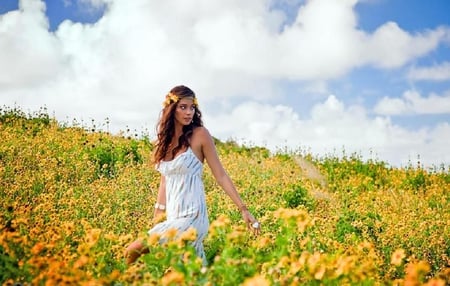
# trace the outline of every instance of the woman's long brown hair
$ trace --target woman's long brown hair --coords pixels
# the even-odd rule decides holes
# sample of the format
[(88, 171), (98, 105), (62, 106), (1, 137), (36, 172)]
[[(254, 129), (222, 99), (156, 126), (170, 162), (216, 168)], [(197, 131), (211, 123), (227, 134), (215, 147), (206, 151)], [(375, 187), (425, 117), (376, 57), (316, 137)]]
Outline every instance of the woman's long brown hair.
[[(175, 134), (175, 111), (179, 102), (172, 102), (163, 108), (157, 127), (157, 141), (155, 146), (154, 161), (157, 164), (164, 159), (169, 151), (169, 147)], [(191, 124), (183, 126), (182, 133), (178, 141), (178, 145), (171, 150), (171, 158), (174, 158), (178, 151), (183, 148), (189, 146), (189, 140), (192, 135), (193, 131), (196, 127), (203, 126), (203, 123), (201, 117), (202, 116), (198, 106), (195, 106), (195, 112)], [(195, 98), (195, 93), (189, 88), (180, 84), (169, 91), (180, 99), (186, 97), (191, 97)]]

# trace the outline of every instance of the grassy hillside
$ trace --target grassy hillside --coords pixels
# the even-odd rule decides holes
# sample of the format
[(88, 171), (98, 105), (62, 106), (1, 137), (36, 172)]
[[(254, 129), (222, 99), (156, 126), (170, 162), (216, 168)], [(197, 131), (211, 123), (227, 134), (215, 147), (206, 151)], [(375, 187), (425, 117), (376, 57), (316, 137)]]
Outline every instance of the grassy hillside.
[[(159, 177), (150, 161), (152, 146), (149, 140), (66, 126), (54, 121), (44, 111), (26, 115), (21, 110), (7, 108), (0, 111), (0, 184), (0, 281), (4, 286), (19, 283), (37, 285), (272, 285), (434, 285), (450, 284), (450, 175), (448, 169), (426, 170), (416, 166), (402, 169), (391, 168), (382, 162), (361, 160), (357, 155), (319, 158), (306, 154), (273, 154), (263, 148), (239, 146), (231, 142), (216, 142), (221, 160), (249, 207), (262, 223), (262, 235), (255, 237), (246, 231), (236, 208), (214, 181), (207, 167), (204, 175), (211, 226), (205, 244), (209, 265), (204, 269), (189, 245), (193, 232), (174, 239), (163, 247), (155, 244), (155, 238), (145, 236), (145, 231), (153, 225), (152, 217)], [(124, 266), (123, 249), (138, 236), (146, 237), (154, 250), (131, 267)]]

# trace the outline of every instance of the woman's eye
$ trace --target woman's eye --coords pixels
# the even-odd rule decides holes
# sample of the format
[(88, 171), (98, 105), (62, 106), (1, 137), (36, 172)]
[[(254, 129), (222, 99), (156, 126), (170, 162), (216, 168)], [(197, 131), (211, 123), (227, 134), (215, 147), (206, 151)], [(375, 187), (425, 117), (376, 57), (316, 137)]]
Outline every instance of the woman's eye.
[[(182, 110), (186, 110), (188, 107), (184, 105), (182, 105), (178, 107)], [(188, 108), (192, 111), (196, 110), (195, 109), (195, 106), (191, 106)]]

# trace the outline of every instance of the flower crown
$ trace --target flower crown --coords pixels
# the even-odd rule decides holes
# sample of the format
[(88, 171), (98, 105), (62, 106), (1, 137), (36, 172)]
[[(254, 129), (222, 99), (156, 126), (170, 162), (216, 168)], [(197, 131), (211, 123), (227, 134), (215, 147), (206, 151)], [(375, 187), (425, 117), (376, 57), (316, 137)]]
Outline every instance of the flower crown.
[[(163, 101), (163, 106), (166, 107), (170, 105), (171, 103), (175, 103), (179, 101), (181, 99), (178, 96), (172, 93), (168, 93), (166, 96), (164, 103)], [(198, 102), (196, 98), (194, 97), (192, 97), (194, 105), (197, 107), (198, 107)]]

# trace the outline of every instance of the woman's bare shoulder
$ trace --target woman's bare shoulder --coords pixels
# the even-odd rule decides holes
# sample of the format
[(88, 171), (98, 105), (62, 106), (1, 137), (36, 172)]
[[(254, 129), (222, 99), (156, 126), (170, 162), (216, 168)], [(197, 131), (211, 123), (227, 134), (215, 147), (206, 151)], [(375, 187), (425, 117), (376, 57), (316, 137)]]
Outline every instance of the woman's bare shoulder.
[(206, 146), (210, 146), (213, 141), (211, 136), (207, 128), (200, 126), (201, 127), (197, 127), (193, 130), (193, 134), (191, 138), (191, 146), (196, 147), (200, 150), (202, 150)]
[(211, 136), (207, 128), (203, 126), (198, 126), (200, 127), (196, 127), (193, 131), (193, 135), (197, 137), (197, 136), (203, 139), (211, 137)]
[(190, 141), (190, 145), (192, 149), (199, 159), (203, 162), (203, 161), (205, 157), (204, 151), (210, 146), (211, 138), (210, 140), (211, 137), (208, 130), (204, 127), (196, 127), (193, 131), (193, 133)]

